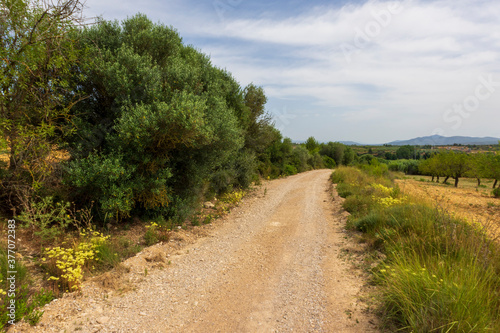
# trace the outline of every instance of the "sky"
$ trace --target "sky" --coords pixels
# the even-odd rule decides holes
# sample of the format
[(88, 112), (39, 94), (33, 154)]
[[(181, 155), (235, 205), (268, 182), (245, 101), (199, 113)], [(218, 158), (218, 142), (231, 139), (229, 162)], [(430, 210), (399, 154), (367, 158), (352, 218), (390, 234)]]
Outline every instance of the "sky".
[(277, 1), (245, 0), (87, 0), (85, 14), (89, 18), (99, 16), (107, 20), (122, 20), (141, 12), (153, 21), (175, 28), (186, 43), (209, 55), (215, 66), (227, 69), (243, 87), (251, 83), (264, 88), (268, 101), (266, 107), (283, 135), (299, 142), (313, 136), (319, 141), (351, 141), (374, 144), (437, 134), (445, 136), (500, 136), (500, 0), (447, 0), (359, 1), (283, 0)]

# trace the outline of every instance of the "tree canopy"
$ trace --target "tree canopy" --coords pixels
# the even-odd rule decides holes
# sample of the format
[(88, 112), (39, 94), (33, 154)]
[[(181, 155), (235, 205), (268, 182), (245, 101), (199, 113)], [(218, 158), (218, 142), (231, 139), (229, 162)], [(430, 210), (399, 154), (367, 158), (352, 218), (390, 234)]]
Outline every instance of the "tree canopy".
[(85, 67), (85, 50), (77, 47), (75, 41), (77, 30), (75, 26), (81, 18), (82, 3), (78, 0), (65, 0), (54, 3), (47, 1), (13, 0), (0, 0), (0, 88), (0, 133), (6, 140), (9, 147), (9, 171), (2, 180), (3, 194), (2, 201), (7, 199), (15, 204), (20, 193), (40, 188), (55, 166), (47, 158), (55, 143), (59, 142), (62, 136), (72, 130), (69, 114), (72, 107), (84, 97), (75, 90), (74, 79), (80, 75), (80, 70)]

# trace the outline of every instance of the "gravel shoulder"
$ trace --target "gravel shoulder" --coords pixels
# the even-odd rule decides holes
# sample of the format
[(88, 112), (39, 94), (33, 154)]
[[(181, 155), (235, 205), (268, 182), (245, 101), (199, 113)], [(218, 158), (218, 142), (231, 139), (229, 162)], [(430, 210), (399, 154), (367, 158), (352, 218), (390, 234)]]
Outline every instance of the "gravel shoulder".
[(316, 170), (268, 182), (223, 218), (210, 225), (189, 232), (181, 231), (168, 244), (160, 244), (146, 249), (136, 256), (125, 261), (121, 273), (108, 273), (85, 283), (80, 294), (68, 295), (47, 305), (40, 324), (34, 328), (24, 325), (13, 326), (8, 332), (34, 331), (39, 332), (306, 332), (378, 332), (374, 324), (375, 319), (365, 312), (366, 307), (359, 299), (361, 288), (366, 282), (361, 275), (341, 254), (343, 246), (350, 242), (344, 231), (345, 214), (341, 213), (340, 200), (333, 191), (329, 179), (332, 170)]

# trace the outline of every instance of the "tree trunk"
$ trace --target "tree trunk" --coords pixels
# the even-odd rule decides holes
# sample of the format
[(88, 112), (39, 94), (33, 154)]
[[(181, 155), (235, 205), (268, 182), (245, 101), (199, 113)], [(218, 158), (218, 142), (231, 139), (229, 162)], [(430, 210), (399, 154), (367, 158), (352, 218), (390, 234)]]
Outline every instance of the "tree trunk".
[(481, 186), (481, 179), (479, 178), (477, 178), (478, 187)]
[(435, 176), (433, 174), (432, 177), (431, 182), (435, 182), (434, 181)]
[(444, 179), (443, 184), (447, 182), (450, 177), (448, 176), (446, 176), (445, 181)]
[(493, 188), (495, 188), (498, 182), (498, 179), (495, 179), (495, 181), (493, 185)]
[(16, 153), (15, 144), (15, 140), (13, 140), (12, 136), (9, 136), (8, 140), (9, 142), (10, 153), (9, 158), (9, 170), (11, 170), (11, 171), (16, 169), (16, 158), (15, 160)]
[(459, 177), (456, 177), (455, 180), (455, 187), (458, 187), (459, 179)]
[(437, 176), (436, 177), (436, 182), (439, 183), (439, 178), (441, 177)]

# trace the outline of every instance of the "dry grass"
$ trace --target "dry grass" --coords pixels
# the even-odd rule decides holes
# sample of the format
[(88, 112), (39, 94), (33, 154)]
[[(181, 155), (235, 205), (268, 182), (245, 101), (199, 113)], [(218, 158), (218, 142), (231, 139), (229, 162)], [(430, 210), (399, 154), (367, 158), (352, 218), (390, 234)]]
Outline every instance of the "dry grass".
[[(355, 229), (363, 232), (367, 244), (386, 255), (386, 259), (372, 270), (375, 282), (381, 286), (381, 303), (380, 312), (388, 331), (421, 332), (500, 332), (500, 244), (485, 236), (479, 224), (466, 223), (463, 218), (452, 218), (449, 213), (465, 212), (464, 205), (481, 203), (483, 199), (493, 200), (472, 189), (439, 185), (407, 179), (398, 181), (402, 195), (410, 197), (404, 203), (389, 206), (373, 205), (365, 214), (356, 214), (349, 224)], [(360, 172), (347, 168), (338, 169), (335, 174), (344, 186), (344, 192), (367, 197), (367, 201), (376, 199), (369, 189), (374, 187), (374, 180), (367, 177), (357, 182), (349, 181)], [(467, 214), (473, 216), (477, 222), (482, 216)], [(370, 173), (371, 166), (365, 172)], [(358, 207), (358, 213), (363, 211)]]
[[(68, 160), (71, 157), (68, 151), (60, 149), (55, 145), (54, 145), (52, 150), (50, 154), (46, 158), (47, 163), (57, 163)], [(5, 167), (8, 168), (10, 163), (9, 149), (7, 147), (7, 143), (4, 141), (0, 141), (0, 165), (4, 164)]]
[(476, 222), (480, 223), (487, 228), (488, 233), (494, 238), (500, 238), (500, 200), (491, 195), (493, 180), (483, 180), (482, 182), (486, 187), (477, 187), (477, 181), (474, 179), (461, 178), (458, 189), (450, 185), (430, 182), (431, 177), (421, 176), (414, 176), (396, 180), (402, 192), (416, 197), (427, 202), (433, 206), (438, 206), (444, 210), (458, 217), (464, 218), (470, 222)]

